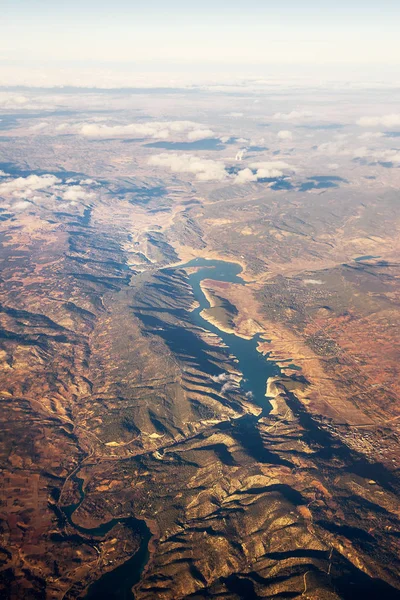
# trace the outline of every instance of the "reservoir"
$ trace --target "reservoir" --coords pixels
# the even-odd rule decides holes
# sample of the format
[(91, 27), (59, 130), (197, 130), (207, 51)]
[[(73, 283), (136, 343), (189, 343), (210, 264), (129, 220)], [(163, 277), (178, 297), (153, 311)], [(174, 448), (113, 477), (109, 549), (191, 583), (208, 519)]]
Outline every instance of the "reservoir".
[[(257, 349), (261, 337), (257, 335), (250, 339), (242, 338), (232, 333), (227, 333), (202, 317), (200, 312), (211, 307), (201, 288), (201, 282), (205, 279), (244, 285), (244, 281), (240, 276), (242, 269), (239, 264), (217, 260), (195, 259), (176, 268), (166, 267), (163, 271), (167, 278), (178, 270), (188, 269), (188, 281), (199, 306), (190, 312), (185, 311), (183, 325), (173, 326), (157, 318), (157, 308), (152, 315), (141, 313), (137, 315), (151, 332), (162, 337), (175, 355), (189, 357), (212, 379), (225, 374), (210, 357), (210, 347), (200, 336), (193, 333), (193, 325), (218, 336), (224, 344), (227, 361), (234, 361), (236, 370), (244, 376), (240, 383), (241, 392), (263, 409), (262, 414), (269, 414), (270, 405), (265, 395), (267, 378), (281, 373), (279, 367), (273, 362), (267, 360)], [(68, 521), (79, 533), (93, 538), (105, 536), (117, 523), (123, 523), (140, 534), (141, 542), (138, 551), (126, 562), (103, 575), (89, 587), (85, 600), (130, 600), (134, 598), (132, 587), (138, 583), (149, 558), (148, 545), (151, 538), (151, 534), (145, 522), (132, 517), (112, 520), (92, 529), (86, 529), (73, 524), (73, 514), (86, 497), (79, 471), (72, 476), (78, 487), (80, 498), (78, 502), (62, 508), (64, 514)], [(269, 464), (290, 464), (276, 456), (265, 447), (256, 427), (259, 417), (246, 413), (242, 417), (214, 426), (222, 431), (229, 430), (231, 435), (238, 440), (254, 460)], [(169, 293), (169, 288), (165, 287), (161, 292)], [(192, 328), (185, 327), (185, 320)]]
[[(244, 376), (240, 384), (244, 394), (249, 395), (263, 410), (262, 414), (267, 414), (271, 408), (265, 394), (267, 378), (280, 373), (279, 367), (256, 350), (261, 336), (256, 335), (251, 339), (243, 339), (234, 334), (225, 332), (203, 318), (200, 312), (211, 307), (201, 288), (201, 281), (208, 279), (242, 285), (246, 284), (240, 276), (242, 270), (239, 264), (222, 261), (196, 259), (186, 264), (162, 269), (163, 277), (158, 285), (159, 291), (170, 298), (176, 290), (171, 282), (183, 269), (187, 269), (187, 280), (199, 306), (193, 310), (172, 308), (174, 303), (164, 306), (150, 306), (138, 314), (150, 333), (161, 336), (177, 357), (182, 356), (201, 368), (207, 378), (214, 379), (224, 373), (224, 361), (214, 362), (209, 345), (199, 333), (199, 328), (218, 336), (223, 343), (227, 362), (234, 361), (235, 367)], [(73, 477), (78, 487), (80, 498), (75, 504), (62, 507), (63, 513), (71, 525), (81, 534), (95, 543), (118, 523), (122, 523), (139, 534), (141, 541), (137, 552), (125, 562), (102, 576), (89, 587), (85, 600), (134, 600), (132, 588), (138, 583), (149, 560), (149, 543), (152, 535), (144, 521), (131, 517), (111, 520), (93, 529), (86, 529), (73, 524), (73, 514), (85, 498), (83, 479), (79, 477), (79, 466)], [(326, 463), (335, 458), (343, 465), (342, 470), (366, 478), (372, 478), (394, 493), (396, 489), (391, 487), (392, 474), (380, 464), (374, 464), (338, 442), (336, 438), (321, 428), (305, 408), (288, 394), (288, 406), (294, 409), (304, 432), (304, 440), (313, 445), (314, 450)], [(293, 469), (297, 467), (283, 451), (275, 453), (273, 445), (268, 444), (260, 427), (260, 417), (248, 412), (237, 418), (223, 421), (212, 426), (214, 430), (223, 432), (236, 440), (254, 462), (269, 465), (278, 465)], [(387, 584), (377, 579), (373, 580), (349, 561), (346, 565), (348, 575), (335, 579), (342, 598), (397, 598), (398, 594)], [(296, 506), (304, 504), (304, 497), (289, 485), (279, 483), (272, 487)], [(239, 597), (251, 599), (256, 597), (251, 589), (243, 588), (242, 581), (238, 578), (231, 583), (231, 591)], [(345, 531), (349, 539), (359, 540), (361, 530), (349, 526)], [(219, 460), (229, 466), (236, 464), (228, 452), (219, 456)], [(180, 318), (176, 321), (161, 319), (159, 314), (170, 311)], [(363, 542), (368, 543), (368, 534), (364, 534)], [(335, 524), (328, 530), (336, 533)], [(341, 534), (345, 528), (337, 528), (337, 532)], [(262, 493), (264, 488), (259, 488), (257, 492)], [(271, 485), (264, 489), (271, 490)]]
[(240, 264), (218, 260), (195, 259), (185, 264), (182, 268), (196, 267), (196, 271), (189, 274), (189, 282), (192, 288), (194, 296), (200, 306), (191, 313), (191, 320), (198, 326), (219, 336), (232, 356), (236, 359), (238, 369), (243, 375), (241, 386), (242, 390), (255, 403), (263, 408), (263, 413), (267, 414), (270, 409), (270, 404), (265, 396), (267, 379), (280, 373), (279, 367), (273, 362), (266, 359), (257, 349), (261, 337), (257, 334), (250, 340), (238, 336), (233, 333), (226, 333), (200, 315), (203, 310), (211, 307), (201, 288), (201, 282), (205, 279), (245, 285), (240, 275), (242, 269)]

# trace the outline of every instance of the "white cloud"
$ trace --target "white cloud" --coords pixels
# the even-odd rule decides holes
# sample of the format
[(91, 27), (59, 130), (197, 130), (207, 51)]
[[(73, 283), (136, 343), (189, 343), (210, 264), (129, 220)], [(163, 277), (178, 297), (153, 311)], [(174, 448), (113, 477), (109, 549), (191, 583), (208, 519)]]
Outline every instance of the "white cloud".
[(21, 197), (21, 194), (28, 196), (32, 194), (36, 190), (43, 190), (51, 187), (56, 184), (61, 182), (55, 175), (46, 174), (41, 176), (33, 175), (26, 177), (21, 177), (4, 182), (0, 184), (0, 195), (17, 195)]
[(278, 132), (277, 137), (281, 140), (292, 140), (293, 138), (292, 132), (288, 130), (282, 130)]
[(280, 112), (276, 113), (273, 115), (273, 119), (283, 121), (293, 121), (300, 120), (306, 118), (312, 117), (313, 113), (310, 111), (303, 110), (301, 111), (292, 111), (288, 113), (284, 113)]
[(358, 125), (364, 127), (373, 127), (377, 126), (392, 127), (400, 126), (400, 114), (392, 113), (394, 114), (389, 114), (377, 117), (364, 117), (360, 118), (357, 122)]
[(237, 118), (243, 117), (245, 115), (241, 112), (232, 112), (227, 115), (228, 117)]
[(271, 161), (255, 162), (250, 164), (249, 167), (242, 170), (237, 173), (234, 179), (234, 184), (242, 184), (250, 182), (255, 182), (261, 179), (276, 179), (282, 177), (289, 172), (292, 173), (296, 170), (284, 161), (275, 160), (277, 161)]
[(33, 174), (26, 177), (20, 177), (13, 179), (8, 175), (8, 181), (1, 180), (0, 187), (0, 197), (6, 199), (10, 204), (12, 209), (19, 210), (23, 210), (32, 203), (45, 204), (56, 202), (65, 202), (61, 206), (67, 207), (76, 203), (87, 201), (93, 198), (95, 194), (88, 187), (89, 184), (101, 185), (91, 180), (82, 180), (86, 187), (79, 185), (75, 181), (73, 185), (67, 185), (54, 175), (46, 174), (39, 176)]
[(384, 136), (384, 134), (380, 132), (366, 132), (357, 137), (359, 138), (357, 139), (368, 139), (379, 138)]
[(320, 153), (328, 155), (336, 155), (341, 154), (343, 153), (344, 145), (343, 141), (339, 141), (335, 142), (326, 142), (322, 144), (319, 145), (317, 149)]
[(356, 156), (363, 157), (367, 157), (376, 162), (388, 162), (393, 163), (400, 164), (400, 151), (396, 150), (374, 150), (372, 151), (367, 151), (363, 156), (356, 154)]
[(276, 179), (295, 172), (294, 168), (286, 162), (279, 160), (255, 162), (242, 169), (235, 174), (228, 174), (226, 166), (223, 162), (207, 159), (199, 158), (191, 154), (164, 153), (153, 156), (149, 159), (148, 164), (170, 169), (173, 173), (192, 173), (198, 181), (221, 181), (230, 179), (235, 184), (243, 184), (251, 182), (255, 182), (261, 179)]
[(30, 127), (30, 131), (33, 132), (39, 132), (47, 128), (48, 127), (48, 123), (44, 122), (41, 122)]
[(31, 202), (23, 200), (17, 202), (12, 205), (12, 209), (18, 211), (22, 211), (31, 206)]
[(212, 376), (211, 378), (214, 382), (222, 384), (221, 393), (224, 394), (231, 391), (238, 390), (240, 386), (235, 376), (229, 373), (222, 373), (217, 376)]
[(279, 170), (284, 171), (295, 172), (295, 168), (284, 161), (278, 160), (268, 161), (254, 162), (249, 165), (251, 169)]
[(215, 135), (213, 131), (207, 127), (195, 122), (189, 121), (150, 121), (150, 122), (111, 126), (100, 124), (82, 124), (77, 132), (86, 137), (92, 138), (139, 137), (166, 140), (179, 136), (190, 141), (196, 141), (209, 138)]
[(67, 201), (87, 200), (93, 198), (94, 194), (90, 192), (88, 192), (83, 188), (79, 185), (71, 185), (63, 194), (63, 199)]
[(222, 373), (216, 376), (211, 376), (211, 380), (217, 383), (224, 383), (229, 380), (230, 376), (231, 378), (230, 374), (225, 372), (226, 373)]
[(292, 169), (288, 164), (281, 161), (268, 161), (270, 162), (252, 163), (249, 168), (246, 168), (238, 172), (234, 180), (234, 184), (242, 184), (250, 182), (255, 182), (262, 179), (276, 179), (284, 176), (285, 174), (284, 170), (288, 169), (292, 171)]
[(0, 93), (0, 107), (6, 109), (20, 108), (24, 108), (29, 103), (29, 99), (26, 96), (7, 93)]
[(229, 391), (234, 391), (239, 389), (239, 385), (233, 380), (229, 381), (228, 381), (222, 386), (221, 391), (221, 393), (224, 394), (231, 392)]
[(257, 170), (257, 178), (260, 179), (266, 178), (271, 179), (282, 177), (284, 175), (283, 171), (277, 169), (271, 168), (267, 169), (263, 168)]
[(209, 138), (215, 136), (214, 132), (210, 129), (203, 129), (199, 128), (189, 132), (187, 135), (189, 141), (196, 141)]
[(257, 176), (251, 169), (247, 168), (238, 172), (235, 178), (234, 183), (237, 184), (243, 184), (245, 183), (257, 181), (258, 177)]
[(175, 173), (189, 173), (195, 175), (195, 178), (200, 181), (221, 181), (227, 178), (227, 174), (224, 163), (217, 161), (206, 159), (202, 159), (189, 154), (163, 153), (151, 157), (148, 162), (151, 165), (168, 168)]
[(366, 146), (361, 146), (357, 148), (352, 148), (346, 147), (344, 141), (338, 142), (329, 142), (322, 144), (318, 147), (318, 151), (327, 155), (347, 156), (348, 157), (362, 159), (367, 159), (372, 162), (385, 162), (400, 163), (400, 151), (391, 149), (383, 149), (369, 148)]

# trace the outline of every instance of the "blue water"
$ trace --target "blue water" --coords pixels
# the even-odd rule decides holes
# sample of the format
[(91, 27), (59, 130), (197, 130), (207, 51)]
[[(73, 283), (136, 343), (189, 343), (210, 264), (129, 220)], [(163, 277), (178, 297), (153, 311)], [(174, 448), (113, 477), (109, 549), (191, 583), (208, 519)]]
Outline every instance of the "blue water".
[(201, 289), (201, 281), (207, 279), (244, 285), (244, 281), (240, 276), (242, 269), (239, 264), (216, 260), (196, 259), (184, 265), (184, 267), (200, 267), (188, 277), (195, 297), (199, 304), (198, 308), (191, 313), (191, 320), (196, 325), (219, 336), (237, 362), (237, 368), (244, 375), (241, 384), (241, 389), (257, 404), (262, 407), (264, 413), (269, 413), (270, 405), (265, 396), (267, 379), (280, 373), (279, 367), (273, 362), (267, 360), (257, 349), (260, 339), (260, 335), (256, 335), (250, 340), (242, 338), (232, 333), (226, 333), (202, 317), (200, 313), (205, 309), (210, 308), (210, 304)]
[(134, 531), (140, 540), (139, 548), (132, 557), (114, 569), (105, 573), (97, 580), (90, 585), (85, 596), (85, 600), (134, 600), (133, 587), (139, 581), (144, 568), (149, 558), (148, 544), (151, 538), (151, 533), (144, 521), (131, 517), (117, 519), (115, 518), (95, 528), (83, 528), (74, 523), (73, 515), (85, 499), (85, 493), (82, 479), (76, 474), (72, 477), (77, 484), (80, 499), (75, 503), (61, 508), (69, 524), (82, 535), (93, 542), (92, 536), (102, 538), (118, 524), (123, 524)]

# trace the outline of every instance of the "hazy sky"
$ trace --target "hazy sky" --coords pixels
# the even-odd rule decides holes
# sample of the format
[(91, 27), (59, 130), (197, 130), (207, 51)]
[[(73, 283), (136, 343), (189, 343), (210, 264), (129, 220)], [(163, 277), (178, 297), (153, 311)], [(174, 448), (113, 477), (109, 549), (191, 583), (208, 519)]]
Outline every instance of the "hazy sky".
[(1, 22), (0, 61), (85, 61), (130, 63), (151, 61), (158, 64), (175, 62), (186, 63), (216, 63), (233, 65), (290, 63), (299, 64), (400, 64), (400, 45), (398, 28), (400, 21), (400, 0), (242, 0), (73, 0), (0, 0)]

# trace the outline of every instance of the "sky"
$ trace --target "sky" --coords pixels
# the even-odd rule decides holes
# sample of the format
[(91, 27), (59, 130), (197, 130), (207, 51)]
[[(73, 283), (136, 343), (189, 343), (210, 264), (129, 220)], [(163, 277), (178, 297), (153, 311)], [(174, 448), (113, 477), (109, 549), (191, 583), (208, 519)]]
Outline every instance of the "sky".
[(397, 32), (400, 19), (400, 2), (396, 0), (245, 0), (98, 0), (0, 0), (1, 35), (0, 42), (0, 64), (7, 65), (87, 65), (146, 65), (150, 68), (162, 69), (174, 65), (185, 65), (189, 68), (216, 66), (229, 69), (266, 65), (313, 65), (323, 69), (335, 65), (358, 65), (374, 68), (400, 65), (400, 37)]

